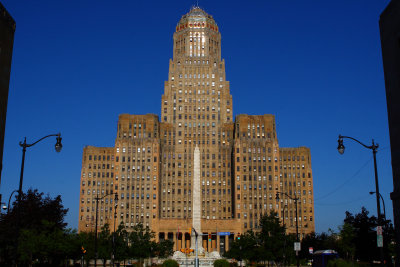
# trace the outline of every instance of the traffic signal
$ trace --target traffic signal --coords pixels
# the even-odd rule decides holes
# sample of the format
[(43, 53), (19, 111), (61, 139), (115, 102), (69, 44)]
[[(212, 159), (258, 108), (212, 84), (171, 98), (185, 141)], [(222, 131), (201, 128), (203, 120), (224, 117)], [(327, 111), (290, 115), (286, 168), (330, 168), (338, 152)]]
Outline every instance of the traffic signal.
[(86, 251), (84, 247), (82, 245), (81, 250), (83, 254), (86, 254)]
[(210, 242), (212, 240), (211, 235), (212, 234), (208, 234), (208, 238)]
[(241, 234), (239, 232), (237, 235), (237, 239), (240, 240), (241, 236)]

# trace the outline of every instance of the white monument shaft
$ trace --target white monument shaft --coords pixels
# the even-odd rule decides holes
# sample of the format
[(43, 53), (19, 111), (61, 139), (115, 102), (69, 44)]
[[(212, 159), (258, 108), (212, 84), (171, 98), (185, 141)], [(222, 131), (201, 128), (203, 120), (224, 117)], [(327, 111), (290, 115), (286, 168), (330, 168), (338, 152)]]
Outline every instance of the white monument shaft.
[[(201, 191), (200, 170), (200, 149), (196, 146), (194, 153), (194, 173), (192, 185), (192, 197), (193, 195), (192, 204), (192, 226), (196, 231), (198, 235), (198, 249), (201, 254), (204, 250), (202, 246), (201, 217), (201, 194), (200, 189)], [(195, 249), (195, 236), (193, 231), (191, 239), (191, 248)]]

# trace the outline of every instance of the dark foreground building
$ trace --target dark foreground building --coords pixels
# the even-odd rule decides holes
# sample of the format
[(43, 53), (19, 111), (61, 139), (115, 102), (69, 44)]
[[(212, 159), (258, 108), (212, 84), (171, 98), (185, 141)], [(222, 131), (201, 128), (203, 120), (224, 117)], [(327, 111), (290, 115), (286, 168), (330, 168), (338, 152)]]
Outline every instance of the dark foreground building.
[[(168, 79), (164, 84), (164, 92), (161, 103), (161, 118), (154, 114), (138, 115), (123, 114), (119, 116), (115, 146), (105, 148), (88, 146), (84, 148), (82, 163), (79, 223), (79, 231), (94, 231), (96, 205), (95, 197), (109, 195), (99, 202), (98, 229), (106, 223), (114, 224), (113, 193), (118, 192), (119, 197), (116, 224), (123, 222), (128, 229), (141, 222), (156, 232), (156, 239), (169, 239), (175, 242), (175, 249), (190, 248), (190, 231), (193, 221), (201, 221), (201, 231), (211, 237), (203, 236), (202, 245), (207, 251), (226, 251), (234, 236), (251, 229), (258, 230), (261, 215), (276, 211), (290, 233), (294, 233), (297, 220), (301, 237), (314, 231), (313, 183), (310, 151), (307, 147), (289, 148), (279, 148), (274, 115), (237, 115), (234, 119), (230, 84), (225, 75), (225, 62), (221, 57), (221, 35), (218, 27), (212, 16), (196, 7), (180, 19), (173, 37), (173, 57), (170, 61)], [(279, 201), (275, 197), (278, 191), (286, 193), (293, 198), (298, 197), (298, 216), (293, 200), (282, 195)], [(228, 235), (216, 235), (219, 231)]]
[(391, 194), (391, 198), (393, 203), (394, 221), (394, 225), (396, 233), (396, 253), (399, 257), (396, 261), (396, 266), (400, 266), (400, 0), (392, 0), (387, 7), (382, 13), (379, 20), (384, 72), (386, 91), (387, 105), (390, 136), (392, 164), (394, 191)]
[[(1, 181), (2, 163), (3, 158), (4, 138), (5, 134), (6, 118), (8, 97), (10, 76), (11, 68), (12, 54), (14, 38), (14, 34), (16, 25), (13, 19), (1, 3), (0, 4), (0, 185)], [(1, 194), (0, 196), (0, 203), (1, 201)]]

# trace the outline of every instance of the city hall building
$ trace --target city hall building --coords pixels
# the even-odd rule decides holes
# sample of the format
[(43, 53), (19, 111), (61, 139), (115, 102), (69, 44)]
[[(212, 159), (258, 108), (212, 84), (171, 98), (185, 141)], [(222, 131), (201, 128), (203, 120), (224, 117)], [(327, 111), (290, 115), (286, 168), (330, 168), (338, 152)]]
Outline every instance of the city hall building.
[[(296, 219), (301, 237), (314, 231), (313, 183), (310, 151), (307, 147), (279, 148), (274, 115), (233, 115), (233, 105), (229, 82), (225, 74), (225, 63), (221, 56), (221, 35), (212, 16), (196, 6), (178, 22), (173, 38), (173, 57), (170, 61), (168, 77), (161, 100), (160, 116), (152, 114), (140, 115), (121, 114), (118, 119), (117, 134), (114, 147), (85, 147), (83, 151), (81, 178), (79, 223), (79, 231), (95, 231), (96, 197), (103, 197), (98, 204), (98, 230), (107, 222), (112, 227), (123, 223), (129, 230), (138, 223), (148, 226), (156, 233), (156, 239), (171, 239), (176, 250), (190, 247), (190, 232), (194, 215), (200, 217), (202, 234), (212, 234), (210, 239), (205, 235), (201, 243), (206, 251), (223, 251), (229, 249), (229, 244), (238, 234), (242, 234), (251, 229), (259, 230), (259, 218), (275, 210), (287, 228), (287, 232), (296, 233)], [(283, 194), (278, 201), (275, 194), (279, 191), (299, 200), (297, 218), (295, 202)], [(199, 161), (195, 170), (194, 153), (196, 146), (199, 150)], [(116, 208), (114, 198), (116, 192), (119, 198)]]

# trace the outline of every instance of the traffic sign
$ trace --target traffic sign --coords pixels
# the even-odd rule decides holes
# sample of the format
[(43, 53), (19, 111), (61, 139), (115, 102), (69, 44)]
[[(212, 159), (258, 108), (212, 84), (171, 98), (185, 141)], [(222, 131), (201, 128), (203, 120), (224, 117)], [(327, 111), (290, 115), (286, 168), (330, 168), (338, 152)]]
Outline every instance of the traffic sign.
[(232, 233), (228, 232), (218, 232), (218, 235), (221, 236), (228, 236)]
[(377, 235), (382, 235), (382, 226), (377, 226), (376, 231), (377, 231)]
[(312, 254), (313, 254), (313, 247), (309, 247), (309, 253)]
[(383, 236), (381, 235), (377, 235), (377, 247), (383, 247)]
[(296, 251), (300, 251), (301, 249), (301, 247), (300, 242), (294, 242), (294, 250)]

